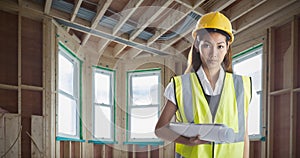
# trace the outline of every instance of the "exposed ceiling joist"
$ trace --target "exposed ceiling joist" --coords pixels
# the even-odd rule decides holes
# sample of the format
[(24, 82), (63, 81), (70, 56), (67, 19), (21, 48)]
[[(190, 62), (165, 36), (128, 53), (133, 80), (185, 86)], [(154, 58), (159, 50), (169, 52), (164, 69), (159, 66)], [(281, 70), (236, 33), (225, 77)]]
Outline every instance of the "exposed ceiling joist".
[[(78, 12), (83, 0), (75, 0), (75, 4), (71, 15), (70, 21), (73, 22), (74, 21), (76, 17)], [(71, 29), (68, 27), (67, 30), (68, 31)]]
[(193, 27), (192, 27), (186, 31), (174, 39), (170, 40), (167, 41), (163, 43), (161, 51), (162, 50), (168, 49), (167, 48), (172, 46), (172, 45), (178, 41), (183, 37), (184, 37), (190, 33), (191, 33), (191, 31), (195, 28)]
[(51, 8), (52, 2), (52, 0), (46, 0), (45, 3), (44, 12), (45, 14), (49, 14)]
[(158, 18), (163, 11), (174, 1), (172, 0), (163, 0), (159, 1), (155, 1), (152, 6), (155, 6), (153, 7), (148, 8), (146, 12), (141, 16), (138, 22), (138, 24), (141, 24), (138, 28), (131, 33), (130, 36), (129, 40), (134, 40), (145, 28), (157, 18)]
[(112, 34), (114, 35), (118, 34), (117, 33), (125, 23), (133, 14), (138, 8), (141, 4), (142, 4), (143, 0), (131, 0), (125, 7), (121, 13), (119, 14), (121, 14), (121, 18), (120, 19), (116, 25), (113, 29), (113, 30)]
[[(168, 17), (161, 23), (156, 27), (159, 29), (147, 42), (148, 47), (149, 46), (153, 44), (156, 40), (168, 31), (170, 30), (178, 23), (188, 15), (189, 11), (190, 10), (186, 7), (181, 5), (181, 6), (168, 15)], [(141, 54), (142, 50), (133, 50), (133, 53), (129, 52), (131, 57), (136, 57), (140, 52)]]
[[(186, 31), (186, 32), (179, 36), (174, 39), (170, 40), (166, 42), (163, 42), (163, 44), (156, 44), (152, 43), (158, 38), (159, 38), (159, 35), (153, 35), (156, 37), (151, 37), (155, 39), (149, 39), (153, 41), (147, 43), (147, 45), (157, 49), (159, 49), (163, 51), (168, 52), (168, 54), (174, 54), (174, 50), (170, 51), (167, 50), (168, 47), (172, 47), (170, 46), (175, 43), (183, 37), (181, 36), (185, 36), (194, 28), (190, 28), (190, 29)], [(136, 57), (140, 52), (141, 54), (142, 50), (131, 49), (133, 50), (129, 51), (129, 56), (132, 57)], [(182, 20), (182, 18), (186, 17), (186, 15), (188, 15), (189, 11), (182, 16), (183, 17), (176, 15), (178, 14), (171, 14), (169, 18), (170, 19), (174, 19), (173, 16), (175, 16), (179, 17), (177, 21), (178, 22)], [(168, 25), (167, 22), (168, 23), (172, 25), (166, 28), (169, 28), (165, 30), (170, 30), (175, 24), (176, 26), (176, 22), (175, 22), (171, 20), (170, 21), (166, 20), (165, 19), (166, 23), (165, 24), (163, 23), (160, 24), (164, 25)], [(167, 32), (165, 31), (160, 33), (160, 36), (165, 33)]]
[(196, 0), (195, 5), (194, 3), (193, 9), (198, 8), (196, 7), (200, 8), (197, 6), (200, 6), (203, 2), (204, 4), (205, 0)]
[(150, 45), (155, 41), (162, 35), (166, 33), (166, 32), (170, 30), (177, 24), (182, 20), (190, 13), (188, 8), (187, 8), (184, 6), (179, 6), (179, 8), (175, 10), (171, 13), (168, 16), (164, 21), (157, 26), (157, 27), (160, 31), (156, 33), (147, 41), (147, 45)]
[(175, 45), (175, 49), (179, 51), (180, 52), (182, 52), (188, 48), (191, 47), (192, 44), (186, 40), (183, 40), (179, 42)]
[[(92, 48), (85, 52), (93, 51), (93, 56), (103, 56), (113, 58), (135, 58), (150, 55), (172, 55), (183, 52), (189, 49), (193, 40), (190, 33), (194, 27), (194, 21), (204, 14), (211, 11), (222, 11), (231, 21), (236, 34), (240, 33), (256, 24), (260, 26), (266, 19), (275, 21), (273, 14), (277, 15), (278, 19), (283, 17), (276, 13), (283, 13), (283, 9), (287, 8), (291, 9), (299, 7), (299, 0), (221, 0), (165, 0), (161, 1), (157, 0), (124, 0), (120, 1), (104, 0), (0, 0), (0, 9), (6, 11), (20, 12), (24, 16), (36, 19), (41, 20), (43, 16), (52, 17), (58, 21), (57, 26), (64, 25), (64, 28), (69, 27), (75, 30), (68, 33), (80, 38), (82, 47), (86, 45)], [(141, 16), (135, 15), (139, 9), (143, 9)], [(109, 16), (115, 13), (120, 17)], [(152, 8), (147, 10), (143, 8)], [(117, 34), (122, 31), (122, 34)]]
[(138, 57), (138, 53), (139, 55), (142, 51), (138, 49), (132, 48), (130, 50), (125, 53), (124, 58), (128, 59), (132, 59), (136, 57), (137, 55)]
[(209, 8), (208, 12), (217, 11), (221, 11), (230, 5), (237, 0), (218, 0), (216, 3)]
[(108, 0), (104, 1), (99, 1), (96, 15), (93, 19), (91, 25), (92, 30), (94, 27), (95, 29), (98, 24), (100, 20), (103, 16), (107, 9), (108, 9), (112, 2), (112, 0)]
[(196, 13), (201, 16), (205, 14), (207, 12), (202, 8), (198, 6), (205, 2), (205, 0), (195, 0), (197, 1), (193, 4), (191, 1), (187, 0), (174, 0), (178, 3), (190, 9), (190, 11), (192, 11)]
[(123, 44), (118, 44), (114, 47), (113, 52), (113, 54), (111, 54), (115, 57), (118, 57), (121, 53), (127, 46)]
[(172, 52), (172, 54), (176, 55), (181, 53), (183, 53), (173, 47), (169, 47), (165, 49), (165, 51)]
[(225, 12), (226, 15), (232, 22), (256, 8), (260, 5), (267, 1), (268, 0), (242, 0), (244, 1), (240, 1), (237, 5), (235, 5), (229, 9)]
[(91, 35), (90, 33), (85, 33), (82, 38), (81, 45), (84, 46), (87, 42)]
[(197, 7), (193, 9), (193, 12), (197, 13), (198, 15), (202, 16), (207, 12), (205, 10), (200, 7)]
[(19, 1), (20, 3), (18, 4), (22, 4), (20, 6), (20, 8), (22, 12), (24, 7), (25, 8), (33, 11), (39, 13), (37, 14), (43, 13), (44, 9), (44, 6), (40, 5), (37, 4), (30, 1), (25, 0), (21, 0)]
[[(99, 1), (97, 9), (97, 12), (95, 16), (92, 21), (91, 25), (91, 29), (95, 29), (97, 26), (100, 20), (104, 15), (105, 12), (108, 8), (112, 2), (112, 0), (108, 0), (104, 1)], [(89, 32), (88, 34), (84, 36), (83, 40), (82, 45), (85, 45), (89, 38), (91, 34)]]
[(176, 2), (188, 8), (193, 8), (193, 5), (191, 1), (189, 0), (175, 0)]
[(75, 8), (74, 6), (73, 10), (70, 21), (72, 21), (70, 22), (74, 21), (77, 15), (79, 9), (83, 1), (84, 0), (75, 0)]
[(238, 32), (242, 31), (259, 22), (271, 15), (284, 8), (292, 4), (298, 0), (274, 0), (272, 1), (268, 1), (257, 7), (256, 9), (249, 12), (243, 16), (239, 19), (233, 22), (233, 26), (235, 26), (238, 31)]
[(99, 55), (99, 57), (103, 54), (105, 50), (108, 46), (110, 42), (110, 40), (102, 39), (98, 42), (98, 46), (97, 50), (99, 51), (97, 51)]
[(17, 12), (19, 9), (18, 3), (16, 2), (4, 0), (0, 1), (0, 9), (6, 11), (10, 11)]

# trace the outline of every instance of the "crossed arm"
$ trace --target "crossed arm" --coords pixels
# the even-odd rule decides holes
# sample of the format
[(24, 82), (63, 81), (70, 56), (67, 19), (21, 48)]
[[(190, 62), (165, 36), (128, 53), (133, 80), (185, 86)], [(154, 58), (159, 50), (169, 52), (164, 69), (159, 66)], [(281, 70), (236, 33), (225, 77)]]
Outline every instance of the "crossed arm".
[[(156, 125), (155, 129), (155, 133), (159, 138), (170, 141), (187, 145), (192, 146), (207, 143), (207, 141), (204, 141), (197, 138), (199, 137), (194, 137), (190, 138), (182, 136), (169, 129), (168, 126), (175, 113), (177, 109), (176, 105), (175, 105), (170, 101), (168, 100), (166, 104)], [(248, 127), (248, 118), (247, 116), (246, 122), (246, 126), (244, 138), (244, 150), (243, 157), (245, 158), (249, 158), (249, 146)]]
[(174, 142), (191, 146), (207, 143), (207, 141), (204, 141), (197, 138), (199, 137), (194, 137), (190, 138), (182, 136), (169, 129), (168, 126), (177, 109), (176, 105), (175, 105), (170, 101), (168, 100), (158, 121), (155, 128), (155, 133), (159, 138), (170, 141)]

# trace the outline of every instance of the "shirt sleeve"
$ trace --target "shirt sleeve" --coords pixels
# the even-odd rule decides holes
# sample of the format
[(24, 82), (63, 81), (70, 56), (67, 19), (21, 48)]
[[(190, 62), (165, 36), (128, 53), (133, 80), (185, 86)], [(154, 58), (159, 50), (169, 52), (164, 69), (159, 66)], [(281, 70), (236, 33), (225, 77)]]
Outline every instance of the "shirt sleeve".
[(167, 86), (164, 93), (165, 98), (169, 100), (175, 105), (177, 106), (176, 103), (174, 89), (173, 81), (171, 81)]

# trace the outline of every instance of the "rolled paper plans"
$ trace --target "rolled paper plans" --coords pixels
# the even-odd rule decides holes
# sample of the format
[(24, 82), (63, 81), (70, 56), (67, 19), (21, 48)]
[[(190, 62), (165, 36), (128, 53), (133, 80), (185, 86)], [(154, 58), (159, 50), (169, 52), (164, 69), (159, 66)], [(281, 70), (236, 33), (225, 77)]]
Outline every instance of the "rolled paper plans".
[(178, 134), (183, 136), (190, 137), (194, 137), (199, 135), (200, 138), (199, 139), (212, 142), (221, 143), (230, 143), (234, 142), (234, 130), (231, 128), (230, 128), (223, 124), (203, 124), (183, 123), (170, 123), (169, 126), (169, 128)]

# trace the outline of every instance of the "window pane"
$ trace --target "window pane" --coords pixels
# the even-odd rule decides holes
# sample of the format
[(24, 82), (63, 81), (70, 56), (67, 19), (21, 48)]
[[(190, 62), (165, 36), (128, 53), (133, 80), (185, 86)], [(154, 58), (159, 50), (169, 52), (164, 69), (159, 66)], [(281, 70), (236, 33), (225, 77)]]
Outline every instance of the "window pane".
[(251, 52), (248, 53), (238, 59), (234, 59), (233, 63), (233, 69), (236, 74), (242, 75), (251, 76), (253, 86), (254, 94), (253, 94), (251, 102), (248, 109), (248, 134), (251, 135), (260, 135), (261, 123), (261, 95), (257, 92), (261, 92), (262, 90), (262, 50), (260, 49), (255, 51), (259, 54), (252, 54), (252, 58), (251, 56)]
[(95, 129), (94, 136), (96, 138), (112, 138), (111, 133), (111, 126), (113, 126), (114, 122), (112, 122), (111, 117), (111, 109), (110, 107), (100, 106), (95, 106), (95, 115), (94, 113), (95, 118), (94, 125)]
[(76, 111), (76, 102), (73, 100), (61, 94), (59, 94), (59, 98), (58, 115), (58, 132), (61, 133), (71, 135), (77, 136), (76, 129), (77, 120), (76, 118), (77, 114)]
[(253, 57), (238, 63), (234, 64), (234, 72), (237, 74), (251, 76), (252, 78), (253, 85), (256, 91), (261, 91), (262, 89), (262, 81), (261, 83), (262, 75), (262, 54), (260, 54)]
[(95, 73), (95, 102), (98, 103), (102, 103), (107, 105), (111, 104), (110, 93), (111, 88), (110, 87), (110, 76), (106, 74), (99, 73)]
[[(259, 99), (253, 99), (250, 105), (248, 106), (252, 108), (248, 108), (248, 126), (252, 128), (248, 128), (248, 135), (255, 135), (260, 134), (260, 128), (261, 126), (260, 117), (259, 115), (261, 114), (260, 110), (261, 105), (259, 104), (261, 104)], [(260, 98), (260, 95), (257, 96)]]
[(72, 62), (71, 62), (66, 58), (63, 55), (59, 54), (59, 84), (59, 89), (62, 90), (67, 93), (71, 95), (73, 95), (74, 90), (73, 92), (74, 74), (74, 66)]
[(158, 82), (159, 77), (156, 75), (154, 76), (142, 76), (132, 77), (132, 104), (135, 105), (141, 105), (158, 104), (158, 86), (159, 80)]
[(158, 121), (158, 108), (156, 107), (151, 107), (147, 108), (132, 108), (131, 111), (131, 123), (130, 121), (131, 127), (131, 138), (157, 138), (154, 133), (155, 126), (157, 121)]

